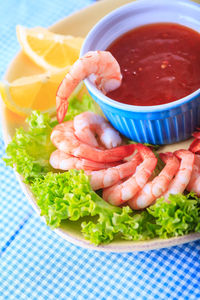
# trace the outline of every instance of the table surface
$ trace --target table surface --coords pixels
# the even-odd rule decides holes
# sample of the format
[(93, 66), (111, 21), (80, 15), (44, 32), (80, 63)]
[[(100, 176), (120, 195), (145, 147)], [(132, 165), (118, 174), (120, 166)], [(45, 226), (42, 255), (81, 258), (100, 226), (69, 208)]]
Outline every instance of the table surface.
[[(0, 160), (0, 272), (0, 299), (118, 299), (200, 299), (200, 241), (190, 243), (165, 249), (143, 252), (127, 253), (121, 254), (100, 252), (83, 249), (67, 242), (53, 232), (42, 222), (40, 218), (32, 208), (21, 189), (13, 171)], [(89, 0), (58, 0), (54, 1), (42, 0), (38, 1), (32, 0), (9, 0), (1, 1), (0, 18), (0, 75), (3, 76), (10, 61), (19, 50), (15, 32), (15, 25), (20, 24), (30, 27), (41, 26), (47, 27), (77, 10), (95, 1)], [(0, 130), (0, 156), (5, 156), (5, 147)]]

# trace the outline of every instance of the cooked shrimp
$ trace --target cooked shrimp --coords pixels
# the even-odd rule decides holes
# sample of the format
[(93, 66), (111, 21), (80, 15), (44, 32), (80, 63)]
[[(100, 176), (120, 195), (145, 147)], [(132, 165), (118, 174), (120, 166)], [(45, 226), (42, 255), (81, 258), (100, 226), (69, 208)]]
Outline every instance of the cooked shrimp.
[(194, 154), (191, 152), (187, 150), (182, 149), (174, 152), (174, 153), (181, 161), (179, 169), (176, 175), (172, 181), (171, 182), (167, 190), (164, 195), (163, 195), (166, 201), (167, 201), (170, 194), (174, 194), (183, 193), (183, 192), (186, 188), (190, 180), (192, 172), (194, 161)]
[(75, 134), (73, 125), (73, 121), (69, 121), (55, 126), (51, 134), (51, 140), (54, 145), (60, 150), (64, 152), (73, 156), (104, 163), (120, 161), (129, 156), (133, 153), (135, 148), (134, 145), (125, 145), (110, 149), (102, 150), (91, 146), (82, 142), (77, 138)]
[(144, 187), (135, 197), (128, 201), (129, 206), (134, 209), (140, 209), (148, 207), (151, 204), (157, 199), (163, 195), (163, 194), (167, 189), (170, 183), (174, 176), (177, 172), (180, 164), (178, 159), (172, 153), (168, 152), (169, 153), (161, 153), (160, 156), (161, 158), (166, 164), (158, 176), (155, 177), (152, 181), (147, 183)]
[[(189, 148), (189, 152), (190, 150), (191, 152), (200, 154), (200, 131), (197, 131), (193, 133), (193, 135), (195, 138), (191, 144)], [(200, 130), (199, 127), (198, 130)]]
[(88, 77), (92, 74), (94, 74), (96, 78), (95, 83), (98, 89), (100, 89), (104, 94), (117, 88), (120, 86), (122, 77), (120, 70), (119, 64), (109, 51), (90, 51), (83, 56), (74, 63), (69, 72), (65, 77), (61, 83), (58, 89), (56, 97), (57, 118), (60, 124), (64, 118), (67, 111), (68, 105), (68, 99), (71, 94), (75, 88), (79, 83), (81, 81)]
[(109, 163), (97, 162), (86, 159), (75, 157), (71, 155), (57, 149), (51, 154), (50, 159), (49, 161), (52, 167), (56, 169), (66, 170), (75, 169), (80, 170), (84, 170), (97, 171), (106, 168), (110, 168), (114, 167), (118, 164), (116, 163)]
[(198, 155), (196, 154), (195, 156), (193, 168), (191, 176), (191, 178), (188, 185), (186, 189), (187, 191), (191, 191), (195, 192), (199, 197), (200, 195), (200, 155)]
[(108, 188), (104, 189), (103, 194), (103, 199), (114, 205), (120, 205), (133, 198), (144, 186), (148, 180), (156, 166), (157, 163), (157, 159), (152, 151), (147, 147), (141, 144), (139, 144), (135, 145), (143, 160), (143, 162), (136, 168), (136, 172), (128, 179), (120, 184), (117, 184)]
[(137, 153), (133, 156), (131, 160), (114, 167), (97, 171), (87, 172), (86, 173), (90, 178), (90, 183), (94, 191), (95, 190), (112, 186), (118, 182), (122, 179), (128, 177), (134, 173), (138, 164), (140, 164), (142, 160), (140, 155), (141, 154)]
[(122, 140), (119, 134), (105, 119), (105, 118), (92, 112), (87, 111), (78, 115), (74, 118), (74, 124), (75, 134), (81, 141), (94, 147), (98, 147), (99, 145), (96, 136), (97, 134), (102, 144), (108, 149), (118, 146), (122, 143)]

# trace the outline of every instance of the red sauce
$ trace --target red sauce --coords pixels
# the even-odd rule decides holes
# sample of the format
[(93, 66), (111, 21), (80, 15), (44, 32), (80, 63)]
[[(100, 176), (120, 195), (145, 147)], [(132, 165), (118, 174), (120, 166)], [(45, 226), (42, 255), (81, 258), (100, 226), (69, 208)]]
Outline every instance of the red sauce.
[(200, 88), (200, 33), (181, 25), (170, 23), (159, 23), (142, 26), (128, 32), (121, 36), (110, 45), (107, 50), (111, 52), (120, 65), (123, 78), (121, 86), (117, 89), (107, 94), (107, 96), (120, 102), (135, 105), (147, 106), (152, 105), (157, 105), (171, 102), (179, 99), (191, 93)]

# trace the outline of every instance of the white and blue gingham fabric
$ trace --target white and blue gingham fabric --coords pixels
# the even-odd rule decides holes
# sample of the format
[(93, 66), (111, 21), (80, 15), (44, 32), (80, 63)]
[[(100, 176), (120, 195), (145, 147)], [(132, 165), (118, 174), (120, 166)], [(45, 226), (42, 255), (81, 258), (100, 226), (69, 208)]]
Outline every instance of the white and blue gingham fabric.
[[(83, 249), (67, 242), (50, 230), (33, 210), (22, 191), (15, 177), (13, 170), (5, 166), (4, 162), (0, 159), (0, 299), (33, 299), (37, 300), (44, 299), (111, 299), (191, 299), (195, 300), (200, 299), (200, 241), (165, 249), (142, 252), (118, 254), (114, 253), (106, 253)], [(16, 23), (31, 27), (38, 26), (47, 27), (76, 10), (91, 4), (93, 0), (57, 0), (53, 1), (43, 0), (38, 1), (32, 0), (9, 0), (0, 2), (0, 73), (2, 77), (10, 61), (19, 49), (16, 38), (15, 29)], [(5, 147), (0, 132), (0, 158), (4, 155)]]

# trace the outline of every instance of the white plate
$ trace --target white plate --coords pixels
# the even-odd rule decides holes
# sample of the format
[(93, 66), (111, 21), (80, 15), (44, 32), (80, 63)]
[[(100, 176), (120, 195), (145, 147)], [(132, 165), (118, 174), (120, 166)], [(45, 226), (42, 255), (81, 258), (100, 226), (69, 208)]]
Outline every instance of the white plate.
[[(66, 221), (57, 229), (54, 231), (64, 239), (79, 246), (105, 252), (122, 252), (145, 251), (174, 246), (180, 244), (186, 243), (200, 239), (200, 233), (193, 233), (183, 236), (167, 239), (156, 239), (148, 241), (138, 241), (140, 242), (122, 240), (114, 241), (108, 245), (101, 245), (97, 247), (91, 244), (84, 239), (80, 231), (80, 226), (78, 222), (74, 222)], [(112, 10), (122, 5), (133, 1), (121, 0), (103, 0), (105, 1), (98, 2), (58, 22), (50, 28), (54, 32), (62, 34), (71, 34), (75, 36), (86, 36), (87, 33), (96, 22)], [(36, 66), (21, 52), (20, 52), (11, 63), (6, 73), (5, 78), (6, 80), (11, 81), (22, 76), (25, 76), (43, 72), (40, 68)], [(2, 121), (4, 141), (6, 145), (10, 142), (15, 132), (16, 128), (24, 125), (24, 118), (22, 118), (9, 111), (1, 101)], [(23, 183), (23, 179), (20, 175), (16, 173), (18, 179), (24, 192), (37, 213), (40, 215), (40, 210), (28, 186)], [(187, 148), (191, 141), (184, 141), (186, 142), (163, 147), (161, 151), (173, 151), (176, 149)]]

